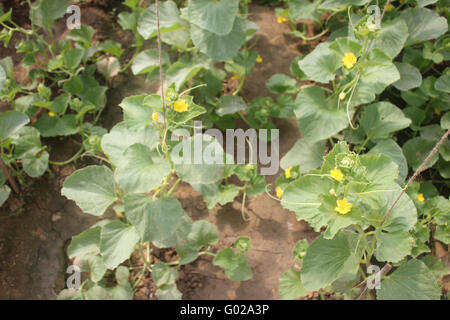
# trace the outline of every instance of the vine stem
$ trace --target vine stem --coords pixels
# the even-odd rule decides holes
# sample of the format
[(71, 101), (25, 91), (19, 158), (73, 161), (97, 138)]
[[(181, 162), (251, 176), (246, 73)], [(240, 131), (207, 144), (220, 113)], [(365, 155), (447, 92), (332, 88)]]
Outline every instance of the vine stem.
[(155, 3), (156, 16), (157, 28), (157, 35), (158, 49), (160, 76), (160, 83), (162, 99), (163, 104), (164, 126), (165, 130), (167, 130), (166, 113), (165, 93), (164, 92), (164, 76), (163, 72), (162, 55), (161, 39), (160, 24), (159, 2), (159, 0), (156, 0)]
[(450, 134), (450, 130), (447, 130), (447, 131), (441, 138), (435, 146), (415, 172), (406, 185), (402, 190), (391, 206), (390, 208), (384, 217), (382, 223), (383, 224), (386, 219), (392, 211), (395, 206), (398, 202), (407, 189), (422, 171), (425, 167), (426, 165), (432, 157), (438, 151), (440, 147), (444, 142)]
[(4, 162), (2, 158), (0, 156), (0, 166), (5, 176), (6, 177), (15, 193), (19, 194), (19, 188), (14, 179), (12, 175), (11, 175), (7, 166)]

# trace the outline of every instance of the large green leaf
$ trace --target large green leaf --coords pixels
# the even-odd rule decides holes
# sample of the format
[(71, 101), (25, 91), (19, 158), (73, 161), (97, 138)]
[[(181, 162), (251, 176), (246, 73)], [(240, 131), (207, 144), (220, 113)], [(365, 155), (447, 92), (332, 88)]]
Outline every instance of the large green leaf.
[(176, 285), (177, 284), (171, 284), (169, 285), (164, 285), (157, 289), (156, 294), (159, 300), (181, 300), (182, 298), (182, 294), (178, 289)]
[(28, 123), (29, 119), (28, 116), (21, 112), (15, 111), (0, 112), (0, 142), (6, 139)]
[(245, 254), (241, 253), (235, 254), (231, 248), (225, 248), (217, 253), (212, 263), (216, 266), (222, 267), (225, 271), (226, 276), (231, 279), (237, 281), (244, 281), (250, 279), (252, 276), (252, 272), (250, 267), (248, 264)]
[(408, 232), (400, 231), (390, 233), (381, 231), (383, 230), (378, 229), (376, 233), (377, 245), (375, 254), (378, 261), (387, 261), (395, 263), (400, 261), (408, 255), (410, 255), (414, 241)]
[(115, 176), (118, 184), (125, 192), (134, 193), (142, 193), (149, 192), (153, 189), (159, 186), (162, 181), (170, 172), (171, 168), (169, 160), (163, 157), (155, 150), (151, 151), (147, 146), (137, 143), (127, 148), (123, 155), (123, 160), (118, 163), (115, 173)]
[(178, 273), (176, 269), (162, 262), (157, 262), (153, 265), (152, 270), (152, 277), (155, 285), (159, 287), (166, 284), (174, 284), (178, 275)]
[(377, 38), (375, 39), (374, 43), (374, 47), (380, 49), (388, 55), (392, 59), (396, 57), (402, 50), (408, 36), (408, 27), (403, 19), (397, 18), (399, 19), (395, 19), (387, 21), (383, 21), (382, 27)]
[(270, 79), (266, 81), (266, 85), (271, 92), (275, 94), (290, 93), (294, 94), (298, 91), (298, 87), (297, 82), (296, 80), (284, 74), (275, 74), (269, 78)]
[(323, 88), (315, 86), (311, 86), (303, 89), (297, 96), (294, 110), (300, 131), (307, 142), (312, 143), (317, 141), (326, 139), (346, 128), (348, 124), (347, 116), (344, 108), (337, 109), (333, 103), (325, 97), (325, 92)]
[(245, 40), (245, 32), (243, 28), (243, 23), (239, 17), (234, 20), (233, 28), (230, 33), (223, 35), (219, 35), (208, 30), (204, 29), (192, 24), (191, 27), (191, 37), (194, 44), (199, 50), (207, 55), (214, 60), (219, 61), (224, 61), (233, 58), (238, 52)]
[(129, 123), (126, 121), (119, 123), (111, 129), (110, 133), (106, 134), (102, 137), (101, 145), (104, 152), (116, 166), (125, 159), (124, 153), (127, 148), (137, 143), (148, 146), (152, 150), (159, 142), (159, 134), (153, 126), (147, 126), (143, 128), (134, 125), (134, 122)]
[[(170, 1), (164, 1), (159, 3), (160, 24), (160, 28), (161, 32), (166, 32), (183, 28), (183, 23), (180, 17), (178, 8), (175, 2), (168, 0)], [(140, 35), (146, 39), (148, 39), (155, 36), (157, 32), (156, 13), (156, 9), (154, 3), (144, 11), (140, 16), (138, 22), (137, 29)]]
[(362, 66), (362, 70), (360, 82), (359, 86), (362, 86), (376, 94), (379, 94), (388, 86), (400, 79), (400, 75), (397, 69), (393, 63), (391, 58), (378, 48), (374, 48), (368, 55), (368, 61)]
[(246, 109), (246, 104), (242, 97), (230, 94), (226, 95), (224, 95), (220, 97), (219, 102), (219, 107), (215, 110), (216, 112), (219, 116), (223, 116), (229, 114), (233, 114), (235, 113)]
[(383, 155), (389, 156), (391, 160), (397, 164), (399, 171), (397, 182), (401, 184), (407, 176), (408, 172), (408, 168), (406, 159), (400, 147), (394, 140), (390, 139), (385, 139), (387, 140), (382, 140), (377, 143), (368, 153), (368, 155)]
[[(66, 0), (41, 0), (39, 5), (34, 13), (30, 13), (30, 17), (34, 17), (34, 22), (37, 26), (44, 27), (48, 29), (52, 27), (54, 20), (61, 18), (66, 14), (66, 11), (69, 6), (69, 2)], [(32, 5), (36, 9), (36, 3)]]
[(113, 173), (110, 169), (104, 166), (89, 166), (76, 171), (69, 177), (65, 181), (61, 193), (68, 198), (75, 201), (80, 208), (85, 212), (98, 216), (102, 215), (105, 211), (117, 198), (115, 194), (115, 187)]
[(362, 246), (357, 247), (358, 237), (356, 233), (349, 231), (341, 231), (336, 235), (334, 239), (330, 240), (324, 239), (322, 235), (312, 242), (308, 248), (306, 255), (303, 261), (301, 276), (301, 280), (306, 290), (318, 290), (327, 286), (336, 280), (342, 275), (348, 273), (355, 274), (358, 269), (361, 256)]
[(400, 79), (392, 84), (393, 86), (402, 91), (407, 91), (421, 86), (422, 80), (422, 76), (419, 69), (407, 63), (403, 63), (397, 62), (395, 64), (400, 73)]
[(396, 270), (392, 274), (388, 275), (386, 279), (381, 282), (381, 288), (377, 292), (377, 298), (381, 300), (438, 300), (440, 297), (440, 289), (435, 278), (432, 273), (422, 261), (414, 259), (408, 260), (410, 261), (405, 262)]
[(69, 258), (81, 257), (87, 254), (95, 254), (99, 253), (100, 238), (101, 226), (96, 226), (98, 227), (93, 227), (84, 231), (76, 236), (73, 237), (71, 242), (67, 250), (67, 255), (68, 253)]
[(306, 19), (310, 19), (316, 22), (320, 22), (321, 13), (318, 11), (318, 7), (321, 1), (314, 1), (312, 2), (300, 0), (290, 0), (288, 3), (289, 15), (292, 20)]
[(77, 121), (76, 115), (72, 114), (68, 114), (61, 117), (51, 117), (47, 114), (44, 114), (38, 119), (34, 125), (34, 127), (38, 129), (43, 137), (47, 137), (66, 136), (75, 134), (78, 132)]
[(300, 276), (300, 272), (292, 269), (288, 269), (280, 278), (279, 289), (279, 295), (282, 300), (292, 300), (306, 295), (307, 293), (306, 289), (303, 286)]
[(232, 32), (233, 24), (237, 16), (239, 5), (239, 0), (189, 0), (188, 9), (189, 21), (199, 27), (219, 35), (226, 35)]
[(399, 108), (388, 102), (378, 102), (365, 107), (360, 119), (361, 126), (369, 139), (380, 139), (387, 138), (393, 132), (406, 128), (411, 124), (411, 120), (405, 116)]
[[(403, 145), (402, 149), (405, 156), (409, 165), (411, 166), (413, 170), (416, 170), (430, 153), (436, 144), (436, 142), (426, 139), (422, 137), (416, 137), (409, 140)], [(439, 153), (435, 153), (423, 168), (425, 170), (433, 166), (437, 161), (439, 157)]]
[(308, 77), (308, 79), (319, 82), (323, 83), (327, 83), (335, 78), (335, 72), (340, 66), (340, 61), (338, 57), (330, 51), (328, 43), (321, 43), (310, 53), (303, 59), (298, 62), (300, 68)]
[[(138, 129), (142, 129), (148, 125), (152, 123), (152, 114), (159, 109), (154, 107), (162, 106), (162, 102), (159, 96), (159, 102), (156, 103), (158, 96), (149, 96), (145, 94), (140, 95), (130, 96), (125, 98), (119, 105), (123, 110), (124, 114), (124, 119), (129, 125)], [(151, 100), (153, 105), (151, 107), (144, 102)]]
[(437, 79), (434, 86), (436, 90), (447, 93), (450, 93), (450, 74), (443, 74)]
[[(150, 73), (157, 68), (159, 68), (159, 57), (157, 49), (149, 49), (144, 51), (143, 51), (138, 54), (133, 61), (131, 68), (134, 75)], [(169, 55), (164, 51), (162, 53), (162, 62), (164, 66), (170, 63)]]
[(154, 200), (147, 196), (138, 194), (131, 194), (126, 196), (124, 201), (125, 205), (125, 212), (128, 219), (136, 228), (144, 242), (149, 241), (153, 242), (157, 247), (164, 248), (173, 246), (185, 240), (191, 230), (191, 218), (185, 213), (178, 200), (174, 198), (158, 198)]
[[(181, 142), (172, 149), (172, 160), (174, 161), (177, 174), (181, 179), (192, 185), (209, 184), (216, 182), (222, 179), (225, 167), (224, 162), (224, 150), (217, 140), (208, 135), (204, 135), (196, 134)], [(212, 155), (212, 159), (207, 159), (209, 155)], [(211, 163), (209, 165), (206, 160)], [(220, 164), (219, 160), (223, 161)]]
[(104, 262), (109, 269), (114, 269), (121, 263), (130, 257), (134, 249), (134, 247), (139, 240), (139, 235), (134, 227), (126, 224), (118, 220), (115, 220), (103, 226), (101, 230), (100, 241), (100, 252), (104, 259)]
[(287, 169), (296, 165), (300, 165), (300, 173), (307, 173), (311, 170), (316, 168), (320, 166), (322, 162), (324, 154), (325, 146), (325, 141), (319, 141), (311, 144), (307, 142), (303, 139), (299, 139), (295, 144), (281, 160), (280, 163), (280, 167), (283, 169)]
[(406, 10), (402, 11), (400, 17), (405, 20), (408, 26), (409, 37), (406, 42), (407, 46), (420, 42), (437, 38), (448, 31), (448, 24), (446, 18), (442, 17), (435, 11), (429, 9), (423, 8), (411, 8)]

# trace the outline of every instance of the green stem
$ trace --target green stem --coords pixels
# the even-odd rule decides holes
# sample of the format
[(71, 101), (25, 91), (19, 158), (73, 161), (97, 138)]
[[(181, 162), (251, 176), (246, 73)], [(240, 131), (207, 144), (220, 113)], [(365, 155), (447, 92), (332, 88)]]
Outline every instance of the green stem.
[(62, 166), (70, 163), (75, 160), (81, 155), (84, 150), (84, 147), (82, 147), (76, 154), (69, 159), (65, 161), (59, 162), (48, 160), (49, 164), (60, 166)]

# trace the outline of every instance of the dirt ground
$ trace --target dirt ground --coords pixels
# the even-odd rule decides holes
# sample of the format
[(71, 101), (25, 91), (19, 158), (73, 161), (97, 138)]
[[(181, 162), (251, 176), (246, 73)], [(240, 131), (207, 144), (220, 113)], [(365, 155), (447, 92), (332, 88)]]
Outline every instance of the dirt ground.
[[(60, 192), (64, 179), (83, 163), (78, 162), (64, 167), (52, 167), (52, 172), (30, 182), (20, 195), (13, 195), (0, 210), (0, 299), (53, 299), (64, 286), (65, 270), (68, 263), (65, 250), (72, 237), (94, 223), (97, 218), (83, 213), (74, 203), (61, 196)], [(206, 209), (201, 195), (186, 184), (181, 184), (174, 193), (193, 220), (205, 219), (216, 225), (219, 231), (220, 241), (213, 249), (217, 250), (229, 246), (240, 236), (250, 236), (253, 246), (248, 255), (248, 259), (254, 275), (252, 279), (239, 283), (227, 279), (222, 270), (213, 266), (211, 257), (203, 256), (193, 263), (181, 268), (178, 286), (183, 294), (183, 299), (279, 299), (278, 286), (280, 275), (294, 264), (291, 253), (296, 242), (301, 239), (313, 240), (317, 235), (306, 223), (296, 221), (294, 214), (282, 208), (280, 204), (266, 195), (247, 198), (246, 213), (250, 218), (249, 222), (242, 221), (240, 196), (232, 203), (222, 207), (217, 206), (211, 210)], [(258, 96), (270, 95), (264, 84), (274, 73), (289, 73), (289, 67), (293, 59), (298, 55), (306, 54), (311, 48), (288, 35), (290, 29), (284, 24), (278, 24), (272, 8), (253, 5), (250, 11), (250, 19), (261, 28), (255, 35), (255, 48), (263, 59), (263, 63), (257, 65), (253, 73), (249, 75), (241, 94), (248, 100)], [(121, 111), (117, 106), (124, 97), (145, 92), (151, 92), (154, 88), (141, 77), (126, 77), (121, 75), (114, 80), (113, 87), (108, 92), (108, 102), (103, 125), (109, 128), (121, 120)], [(97, 39), (102, 40), (108, 38), (122, 42), (126, 49), (133, 37), (115, 25), (111, 26), (111, 17), (100, 7), (82, 7), (82, 22), (95, 27)], [(280, 156), (284, 155), (300, 137), (295, 119), (274, 121), (280, 131)], [(68, 158), (76, 151), (76, 147), (64, 140), (55, 139), (50, 141), (52, 147), (51, 158), (58, 161)], [(143, 282), (136, 299), (154, 299), (154, 288), (149, 280)], [(0, 49), (0, 58), (12, 54), (11, 50)], [(267, 183), (273, 183), (277, 176), (267, 177)], [(62, 24), (59, 34), (64, 32)]]

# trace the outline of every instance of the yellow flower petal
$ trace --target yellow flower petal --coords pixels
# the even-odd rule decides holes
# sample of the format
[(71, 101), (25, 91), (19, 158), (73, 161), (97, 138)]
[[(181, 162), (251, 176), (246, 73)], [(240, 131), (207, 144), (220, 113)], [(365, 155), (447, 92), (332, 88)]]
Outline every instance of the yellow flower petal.
[(188, 109), (188, 105), (186, 101), (184, 100), (179, 100), (174, 103), (173, 107), (176, 112), (186, 112)]
[(283, 194), (283, 189), (282, 191), (281, 187), (278, 186), (276, 189), (276, 194), (279, 199), (281, 199), (281, 198)]
[(422, 193), (419, 193), (416, 199), (416, 200), (420, 202), (424, 202), (425, 199)]
[(156, 122), (157, 122), (159, 118), (159, 114), (156, 112), (155, 111), (152, 115), (152, 120)]
[(334, 169), (330, 171), (330, 174), (332, 177), (333, 178), (339, 182), (342, 181), (342, 180), (344, 177), (343, 173), (338, 169), (335, 167)]
[(392, 11), (393, 7), (390, 3), (389, 5), (388, 5), (386, 10), (389, 12)]
[(277, 22), (280, 24), (287, 21), (288, 20), (284, 17), (280, 16), (277, 18)]
[(230, 78), (233, 80), (237, 80), (241, 77), (237, 74), (234, 75)]
[(347, 69), (351, 69), (356, 64), (357, 60), (356, 56), (351, 52), (347, 52), (342, 59), (342, 62)]
[(342, 200), (337, 200), (337, 205), (334, 210), (341, 214), (345, 214), (344, 215), (350, 212), (351, 210), (352, 204), (348, 202), (347, 198), (343, 198)]
[(285, 177), (288, 179), (292, 177), (291, 173), (292, 167), (289, 167), (289, 168), (285, 170)]
[(50, 112), (48, 113), (49, 117), (54, 117), (57, 115), (53, 112)]
[(434, 112), (436, 115), (440, 115), (441, 113), (441, 111), (439, 109), (435, 108), (434, 107)]
[(116, 212), (116, 216), (120, 218), (123, 218), (124, 216), (122, 212)]
[(262, 63), (263, 61), (262, 57), (258, 54), (257, 58), (256, 59), (257, 64), (258, 63)]

